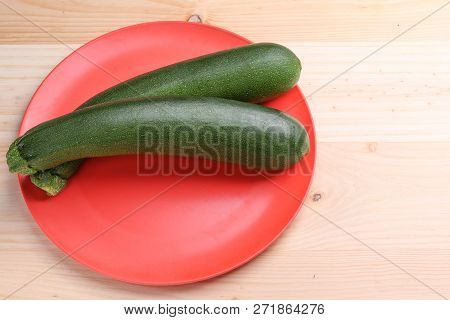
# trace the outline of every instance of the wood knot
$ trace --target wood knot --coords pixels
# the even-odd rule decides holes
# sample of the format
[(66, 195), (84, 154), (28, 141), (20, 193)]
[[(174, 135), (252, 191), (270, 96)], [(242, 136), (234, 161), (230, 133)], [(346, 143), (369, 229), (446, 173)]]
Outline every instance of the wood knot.
[(368, 150), (371, 152), (376, 152), (377, 150), (378, 144), (376, 142), (372, 142), (368, 144)]
[(315, 202), (319, 201), (322, 197), (323, 196), (319, 193), (315, 193), (312, 198), (314, 202)]

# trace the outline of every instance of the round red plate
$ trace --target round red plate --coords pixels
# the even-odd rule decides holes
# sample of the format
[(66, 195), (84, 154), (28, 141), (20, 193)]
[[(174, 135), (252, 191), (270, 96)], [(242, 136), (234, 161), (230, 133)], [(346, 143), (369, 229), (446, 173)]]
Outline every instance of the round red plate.
[[(227, 175), (220, 169), (218, 175), (204, 176), (197, 173), (189, 176), (173, 175), (137, 176), (137, 163), (135, 155), (86, 160), (79, 171), (72, 179), (65, 190), (57, 196), (49, 197), (32, 185), (28, 177), (19, 177), (24, 198), (34, 218), (46, 235), (67, 254), (88, 267), (114, 278), (133, 283), (158, 285), (181, 284), (203, 280), (229, 271), (252, 259), (276, 239), (295, 216), (310, 184), (315, 158), (315, 137), (311, 115), (300, 91), (297, 87), (282, 96), (265, 104), (284, 110), (296, 105), (289, 113), (303, 123), (308, 130), (311, 141), (311, 152), (290, 171), (267, 179), (261, 176)], [(160, 67), (201, 55), (250, 43), (250, 41), (228, 31), (202, 24), (182, 22), (155, 22), (128, 27), (104, 35), (88, 43), (67, 57), (48, 75), (34, 95), (25, 113), (20, 130), (20, 135), (37, 124), (69, 112), (93, 95), (119, 82)]]

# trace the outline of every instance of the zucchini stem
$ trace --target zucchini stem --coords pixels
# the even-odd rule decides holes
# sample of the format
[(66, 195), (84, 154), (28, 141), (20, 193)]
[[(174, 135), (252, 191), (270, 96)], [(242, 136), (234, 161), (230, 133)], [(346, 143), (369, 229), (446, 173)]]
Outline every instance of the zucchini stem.
[(7, 163), (10, 172), (14, 173), (15, 172), (24, 175), (31, 175), (37, 172), (37, 170), (29, 166), (27, 160), (22, 157), (20, 153), (18, 145), (21, 138), (17, 138), (11, 145), (6, 155)]
[(66, 186), (67, 180), (59, 176), (48, 171), (43, 171), (33, 174), (30, 178), (32, 183), (41, 189), (47, 192), (47, 194), (53, 196), (57, 194)]

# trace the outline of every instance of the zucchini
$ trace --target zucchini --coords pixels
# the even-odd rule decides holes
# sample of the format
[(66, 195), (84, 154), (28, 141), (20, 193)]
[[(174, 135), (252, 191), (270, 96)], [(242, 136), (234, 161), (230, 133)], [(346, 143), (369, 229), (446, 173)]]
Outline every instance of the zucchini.
[(96, 95), (80, 106), (84, 107), (110, 101), (145, 96), (209, 96), (251, 102), (262, 102), (289, 90), (296, 84), (299, 79), (301, 68), (300, 61), (292, 51), (281, 45), (270, 43), (258, 43), (218, 52), (181, 62), (132, 78)]
[[(35, 174), (67, 162), (83, 158), (131, 154), (146, 152), (169, 155), (183, 155), (209, 158), (215, 160), (240, 164), (245, 167), (261, 170), (280, 170), (290, 167), (309, 151), (309, 141), (306, 131), (298, 121), (276, 109), (250, 103), (211, 97), (190, 97), (164, 98), (160, 97), (120, 100), (82, 109), (43, 123), (33, 128), (13, 142), (7, 154), (7, 161), (10, 171), (26, 175)], [(47, 183), (46, 191), (51, 194), (57, 194), (63, 186), (48, 175), (41, 178)], [(149, 144), (149, 132), (152, 139)]]
[[(280, 45), (271, 43), (260, 43), (240, 47), (211, 54), (175, 64), (141, 75), (119, 84), (98, 94), (82, 104), (79, 108), (83, 108), (110, 101), (137, 97), (164, 96), (204, 96), (219, 97), (242, 101), (261, 102), (276, 96), (292, 88), (297, 82), (300, 76), (301, 66), (299, 59), (288, 49)], [(76, 172), (82, 160), (75, 160), (33, 175), (32, 182), (39, 187), (45, 189), (47, 184), (57, 182), (63, 186), (68, 178)]]

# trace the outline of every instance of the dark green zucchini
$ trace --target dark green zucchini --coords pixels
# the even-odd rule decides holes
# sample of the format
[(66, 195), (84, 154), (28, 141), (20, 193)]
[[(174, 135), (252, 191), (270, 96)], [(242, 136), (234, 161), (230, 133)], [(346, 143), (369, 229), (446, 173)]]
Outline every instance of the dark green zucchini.
[(218, 52), (178, 63), (132, 78), (96, 95), (84, 103), (81, 107), (89, 106), (105, 102), (143, 96), (209, 96), (251, 102), (261, 102), (279, 95), (291, 89), (298, 81), (301, 69), (300, 61), (292, 51), (281, 45), (270, 43), (258, 43)]
[[(14, 141), (7, 154), (7, 161), (10, 171), (26, 175), (35, 174), (70, 161), (84, 158), (138, 153), (145, 152), (170, 155), (200, 156), (226, 162), (238, 163), (245, 167), (272, 171), (285, 169), (297, 162), (309, 149), (309, 142), (307, 134), (302, 125), (292, 117), (275, 109), (254, 104), (212, 97), (179, 97), (177, 98), (149, 98), (113, 101), (102, 105), (85, 108), (43, 123), (35, 127)], [(64, 185), (48, 176), (41, 179), (46, 182), (45, 190), (51, 194), (57, 194)], [(152, 139), (149, 143), (149, 133)]]

